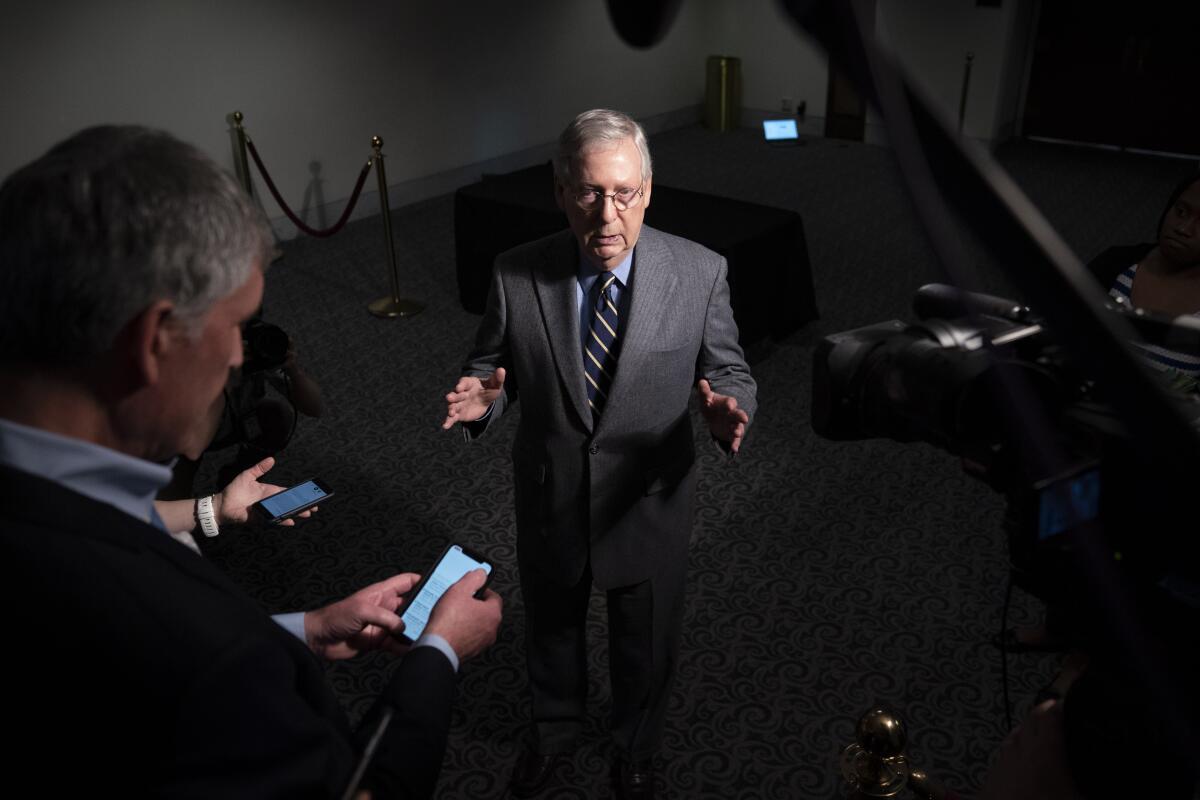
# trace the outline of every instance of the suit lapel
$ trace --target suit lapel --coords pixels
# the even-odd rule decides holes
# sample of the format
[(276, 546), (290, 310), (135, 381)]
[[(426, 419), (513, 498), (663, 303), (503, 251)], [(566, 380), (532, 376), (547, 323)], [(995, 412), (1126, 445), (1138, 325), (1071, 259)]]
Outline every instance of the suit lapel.
[(667, 254), (666, 247), (653, 229), (644, 226), (636, 246), (629, 290), (631, 294), (627, 318), (622, 324), (618, 366), (608, 401), (599, 423), (599, 430), (611, 427), (623, 412), (636, 409), (636, 402), (632, 402), (637, 391), (637, 377), (646, 361), (659, 329), (662, 309), (670, 304), (678, 279)]
[(592, 415), (587, 400), (583, 368), (577, 297), (577, 264), (578, 256), (575, 239), (569, 231), (551, 241), (544, 253), (545, 259), (535, 267), (533, 277), (541, 312), (559, 376), (571, 405), (585, 427), (590, 431), (592, 427)]

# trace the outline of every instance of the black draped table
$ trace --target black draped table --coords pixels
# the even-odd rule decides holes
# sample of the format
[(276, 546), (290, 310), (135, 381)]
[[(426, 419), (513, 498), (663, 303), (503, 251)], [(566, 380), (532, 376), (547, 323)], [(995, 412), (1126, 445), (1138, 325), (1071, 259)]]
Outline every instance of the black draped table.
[[(792, 211), (654, 184), (645, 224), (704, 245), (725, 257), (728, 263), (731, 303), (744, 348), (767, 337), (780, 338), (818, 317), (802, 218)], [(494, 258), (503, 251), (566, 228), (566, 218), (554, 203), (552, 169), (548, 163), (507, 174), (486, 177), (480, 182), (459, 189), (455, 196), (455, 232), (457, 273), (461, 303), (466, 310), (480, 314), (484, 310)]]

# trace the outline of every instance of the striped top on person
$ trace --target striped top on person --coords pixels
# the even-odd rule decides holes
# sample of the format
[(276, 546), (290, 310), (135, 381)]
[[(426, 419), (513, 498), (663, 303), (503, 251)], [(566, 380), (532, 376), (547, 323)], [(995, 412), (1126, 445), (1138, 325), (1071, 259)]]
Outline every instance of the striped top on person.
[[(1166, 374), (1178, 388), (1195, 392), (1200, 386), (1200, 355), (1176, 351), (1154, 345), (1143, 343), (1134, 343), (1135, 349), (1150, 366)], [(1132, 306), (1132, 285), (1138, 266), (1136, 262), (1118, 275), (1108, 293), (1113, 299)], [(1200, 315), (1198, 310), (1194, 315)]]

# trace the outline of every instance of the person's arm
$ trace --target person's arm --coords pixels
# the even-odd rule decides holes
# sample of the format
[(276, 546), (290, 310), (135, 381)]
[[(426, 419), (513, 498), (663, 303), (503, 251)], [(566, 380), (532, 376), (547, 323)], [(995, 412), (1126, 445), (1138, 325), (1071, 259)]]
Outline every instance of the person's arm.
[(756, 386), (738, 341), (738, 332), (730, 304), (726, 261), (721, 257), (710, 292), (701, 347), (697, 358), (696, 373), (701, 412), (714, 439), (728, 452), (737, 453), (756, 408)]
[(1064, 741), (1062, 702), (1051, 698), (1033, 708), (1022, 722), (1010, 732), (1001, 745), (994, 763), (978, 796), (978, 800), (1056, 800), (1080, 797), (1068, 765)]
[(267, 379), (276, 389), (286, 394), (293, 405), (298, 412), (312, 418), (319, 418), (324, 414), (325, 404), (320, 387), (299, 365), (293, 340), (289, 336), (289, 343), (284, 363), (279, 371), (268, 373)]
[(160, 787), (162, 796), (221, 797), (283, 797), (306, 796), (339, 797), (349, 780), (357, 757), (353, 743), (326, 688), (319, 686), (320, 674), (304, 674), (295, 656), (271, 640), (257, 637), (224, 649), (219, 658), (196, 669), (193, 684), (182, 688), (172, 728), (174, 758), (155, 767), (171, 777), (172, 785)]
[(365, 716), (357, 734), (361, 749), (377, 727), (384, 710), (391, 709), (393, 716), (377, 747), (360, 785), (359, 797), (382, 798), (428, 798), (433, 796), (444, 757), (457, 685), (456, 675), (445, 656), (433, 648), (415, 648), (402, 659), (379, 698)]
[[(248, 521), (250, 509), (254, 504), (283, 490), (286, 488), (259, 481), (275, 464), (274, 458), (268, 457), (238, 475), (220, 492), (212, 496), (213, 512), (218, 526), (228, 524), (243, 524)], [(171, 501), (155, 500), (155, 508), (168, 530), (173, 533), (192, 532), (197, 528), (196, 512), (197, 498)], [(315, 506), (296, 516), (306, 518), (319, 509)], [(295, 524), (293, 519), (287, 519), (278, 524), (288, 526)]]
[[(376, 705), (368, 714), (361, 731), (368, 735), (381, 713), (383, 704), (391, 705), (394, 715), (362, 785), (376, 797), (432, 797), (444, 753), (454, 692), (454, 673), (447, 658), (432, 647), (414, 647), (406, 656)], [(502, 599), (492, 590), (484, 590), (480, 599), (475, 596), (486, 583), (487, 575), (482, 569), (470, 572), (445, 591), (431, 612), (425, 634), (441, 637), (464, 662), (480, 653), (495, 641), (502, 614)]]
[[(322, 716), (299, 696), (295, 661), (282, 649), (262, 642), (229, 649), (216, 664), (207, 665), (181, 705), (179, 718), (184, 728), (179, 748), (195, 778), (196, 796), (239, 796), (247, 781), (244, 771), (227, 768), (233, 763), (262, 766), (254, 776), (257, 796), (341, 796), (353, 775), (354, 750), (331, 719)], [(305, 633), (311, 650), (326, 658), (348, 658), (365, 649), (382, 649), (405, 654), (383, 692), (365, 717), (356, 737), (359, 753), (388, 707), (393, 714), (360, 787), (376, 798), (427, 798), (433, 795), (445, 750), (456, 687), (456, 671), (451, 659), (436, 646), (407, 647), (398, 637), (404, 626), (395, 612), (420, 578), (409, 572), (375, 583), (336, 603), (305, 615)], [(451, 586), (435, 605), (425, 632), (446, 641), (460, 661), (470, 659), (494, 643), (502, 614), (502, 601), (494, 591), (482, 590), (488, 576), (476, 569)]]
[(387, 708), (393, 714), (361, 787), (373, 797), (432, 797), (444, 753), (454, 693), (457, 662), (472, 658), (495, 641), (503, 604), (497, 593), (483, 589), (487, 576), (483, 570), (474, 570), (449, 587), (433, 608), (425, 633), (411, 649), (398, 637), (405, 627), (397, 613), (405, 595), (419, 583), (419, 576), (410, 573), (398, 575), (360, 590), (346, 599), (303, 616), (308, 646), (318, 655), (332, 659), (349, 658), (366, 649), (382, 649), (407, 654), (378, 701), (367, 714), (360, 730), (360, 745), (375, 731)]
[(507, 371), (501, 367), (491, 374), (483, 378), (468, 376), (461, 377), (451, 392), (446, 395), (447, 412), (441, 428), (448, 430), (456, 423), (462, 423), (469, 439), (481, 434), (493, 417), (498, 414), (495, 409), (502, 395)]
[(448, 429), (461, 422), (464, 437), (469, 440), (482, 435), (492, 423), (502, 415), (508, 404), (516, 400), (516, 382), (506, 368), (509, 362), (507, 338), (508, 308), (502, 270), (499, 264), (494, 269), (485, 312), (477, 331), (474, 345), (454, 389), (446, 395), (447, 414), (442, 424), (443, 429)]
[[(337, 660), (350, 658), (365, 650), (383, 649), (398, 654), (408, 653), (409, 647), (399, 636), (404, 630), (404, 624), (397, 612), (404, 602), (404, 597), (419, 583), (420, 575), (404, 572), (361, 589), (343, 600), (304, 614), (305, 641), (313, 652), (326, 659)], [(494, 642), (502, 611), (502, 602), (495, 592), (485, 589), (480, 598), (474, 597), (485, 585), (487, 575), (481, 568), (469, 573), (447, 589), (432, 610), (425, 634), (438, 638), (451, 648), (457, 658), (448, 658), (451, 663), (471, 658)]]
[(403, 598), (421, 579), (416, 573), (402, 573), (368, 586), (340, 601), (304, 614), (304, 630), (306, 643), (313, 652), (326, 659), (337, 660), (350, 658), (365, 650), (383, 649), (402, 655), (409, 648), (398, 636), (405, 626), (396, 612), (403, 602)]

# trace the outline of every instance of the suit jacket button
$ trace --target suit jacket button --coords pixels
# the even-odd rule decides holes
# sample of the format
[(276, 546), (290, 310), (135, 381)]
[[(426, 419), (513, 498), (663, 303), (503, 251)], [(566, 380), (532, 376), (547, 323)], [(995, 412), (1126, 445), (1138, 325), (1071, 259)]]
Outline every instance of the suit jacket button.
[(589, 449), (589, 453), (593, 455), (597, 454), (599, 451), (599, 447), (596, 445), (592, 445)]

